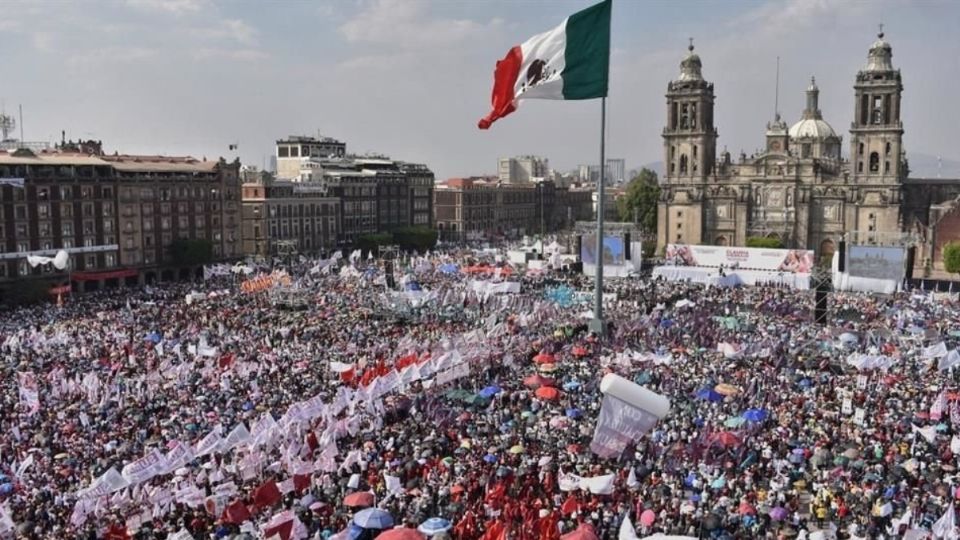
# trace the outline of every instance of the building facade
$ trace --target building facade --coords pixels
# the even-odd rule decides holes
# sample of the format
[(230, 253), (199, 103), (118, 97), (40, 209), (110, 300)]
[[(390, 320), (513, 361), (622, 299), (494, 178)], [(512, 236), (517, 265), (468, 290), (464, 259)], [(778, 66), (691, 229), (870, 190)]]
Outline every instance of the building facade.
[(505, 184), (494, 178), (451, 178), (434, 189), (434, 219), (440, 240), (458, 242), (502, 238), (516, 238), (526, 235), (546, 234), (570, 227), (575, 221), (592, 218), (592, 200), (590, 191), (578, 188), (559, 188), (552, 182), (539, 182), (523, 185)]
[[(25, 148), (0, 153), (0, 283), (0, 288), (22, 278), (45, 278), (70, 284), (79, 291), (123, 284), (143, 283), (193, 276), (200, 268), (177, 266), (168, 249), (176, 238), (210, 241), (214, 259), (228, 259), (240, 256), (240, 243), (238, 163), (199, 160), (188, 157), (106, 155), (91, 141), (81, 144), (64, 144), (52, 151), (34, 152)], [(68, 268), (61, 273), (48, 264), (31, 267), (26, 260), (29, 255), (52, 256), (62, 248), (71, 256)]]
[(279, 178), (294, 178), (298, 176), (303, 160), (327, 158), (343, 158), (346, 154), (346, 143), (329, 137), (293, 136), (276, 141), (275, 166), (275, 172)]
[(540, 179), (547, 178), (550, 174), (548, 159), (536, 156), (529, 155), (523, 156), (500, 158), (498, 162), (498, 177), (501, 183), (516, 184), (528, 183), (536, 179)]
[(850, 160), (841, 157), (842, 138), (824, 118), (818, 107), (819, 89), (813, 79), (806, 91), (806, 105), (799, 120), (790, 127), (778, 115), (767, 125), (765, 149), (760, 154), (732, 159), (728, 152), (717, 157), (717, 131), (714, 121), (715, 87), (703, 77), (701, 60), (691, 46), (680, 66), (680, 75), (668, 84), (666, 98), (666, 125), (663, 130), (665, 172), (658, 212), (658, 249), (669, 243), (744, 245), (749, 237), (774, 237), (788, 247), (815, 249), (822, 258), (831, 256), (843, 235), (856, 232), (859, 238), (880, 243), (889, 238), (899, 237), (904, 224), (900, 206), (908, 167), (903, 147), (900, 99), (903, 88), (900, 71), (892, 67), (892, 50), (881, 34), (869, 50), (866, 66), (854, 76), (855, 107), (850, 132)]
[(281, 180), (261, 176), (258, 181), (245, 182), (242, 187), (242, 224), (243, 252), (248, 255), (257, 256), (278, 255), (281, 251), (280, 244), (286, 242), (298, 251), (307, 253), (328, 252), (336, 247), (339, 239), (340, 201), (313, 185)]

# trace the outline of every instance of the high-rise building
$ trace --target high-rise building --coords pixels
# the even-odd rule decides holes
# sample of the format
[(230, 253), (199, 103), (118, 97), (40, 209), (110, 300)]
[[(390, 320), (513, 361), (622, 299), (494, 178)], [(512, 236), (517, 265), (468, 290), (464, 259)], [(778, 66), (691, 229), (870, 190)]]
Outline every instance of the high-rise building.
[(548, 177), (550, 172), (548, 160), (537, 156), (528, 155), (523, 156), (500, 158), (498, 164), (498, 177), (501, 182), (513, 184), (519, 184), (526, 183)]
[(285, 179), (292, 179), (299, 176), (302, 162), (309, 159), (338, 158), (346, 155), (346, 144), (330, 137), (290, 136), (286, 139), (277, 140), (275, 153), (276, 163), (275, 170), (278, 178)]
[(605, 172), (606, 179), (605, 177), (606, 184), (622, 183), (628, 180), (626, 177), (625, 160), (621, 158), (606, 159), (607, 167)]

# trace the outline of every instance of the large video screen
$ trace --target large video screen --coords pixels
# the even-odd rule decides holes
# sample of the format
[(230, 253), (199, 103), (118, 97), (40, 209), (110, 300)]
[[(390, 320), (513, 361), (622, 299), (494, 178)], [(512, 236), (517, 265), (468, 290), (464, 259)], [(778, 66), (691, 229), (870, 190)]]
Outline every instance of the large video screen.
[(905, 263), (906, 253), (904, 248), (896, 247), (854, 246), (849, 247), (847, 259), (846, 270), (851, 276), (898, 281), (904, 278), (905, 272)]
[[(625, 255), (623, 238), (619, 236), (605, 236), (603, 240), (603, 266), (609, 265), (618, 266), (625, 264)], [(582, 236), (581, 253), (581, 260), (584, 265), (595, 265), (597, 261), (596, 251), (597, 247), (596, 234)]]

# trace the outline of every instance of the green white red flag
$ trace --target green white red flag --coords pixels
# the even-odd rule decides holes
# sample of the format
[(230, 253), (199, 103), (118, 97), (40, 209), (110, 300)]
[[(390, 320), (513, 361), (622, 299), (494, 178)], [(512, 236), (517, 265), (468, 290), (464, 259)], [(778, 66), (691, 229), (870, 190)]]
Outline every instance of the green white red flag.
[(478, 123), (480, 129), (488, 129), (493, 122), (515, 111), (522, 99), (580, 100), (607, 97), (608, 86), (610, 41), (611, 0), (604, 1), (573, 14), (555, 28), (532, 37), (520, 45), (511, 48), (503, 60), (498, 61), (495, 70), (491, 112)]

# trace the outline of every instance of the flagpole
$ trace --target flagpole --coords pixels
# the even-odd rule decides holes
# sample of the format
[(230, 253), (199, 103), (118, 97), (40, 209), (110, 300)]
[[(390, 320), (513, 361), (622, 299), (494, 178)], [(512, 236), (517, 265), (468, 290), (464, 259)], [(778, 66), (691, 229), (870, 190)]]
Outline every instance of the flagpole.
[(594, 316), (590, 324), (590, 330), (598, 335), (605, 335), (606, 329), (603, 317), (602, 295), (603, 291), (603, 228), (605, 207), (604, 203), (605, 165), (605, 129), (606, 97), (601, 97), (601, 127), (600, 150), (600, 172), (597, 190), (598, 201), (597, 206), (597, 214), (595, 272), (595, 285)]

